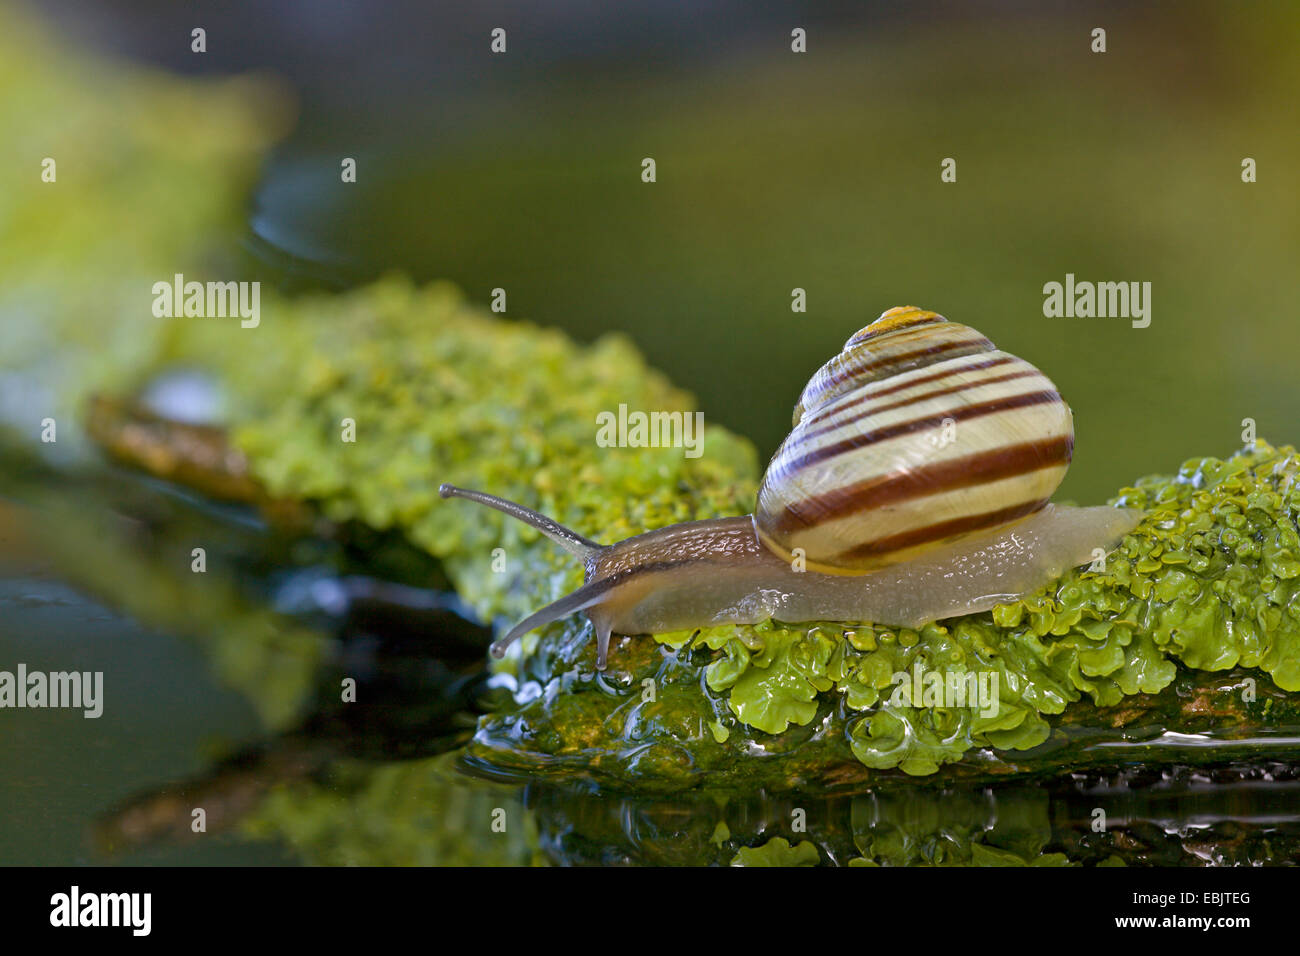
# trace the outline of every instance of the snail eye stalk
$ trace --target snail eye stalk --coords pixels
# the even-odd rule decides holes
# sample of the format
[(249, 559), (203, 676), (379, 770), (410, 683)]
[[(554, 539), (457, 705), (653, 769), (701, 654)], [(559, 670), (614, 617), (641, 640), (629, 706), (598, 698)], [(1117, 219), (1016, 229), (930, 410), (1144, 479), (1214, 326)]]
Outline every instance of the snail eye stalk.
[(596, 552), (602, 549), (602, 545), (590, 540), (544, 515), (518, 504), (496, 496), (443, 483), (439, 488), (440, 495), (443, 499), (454, 497), (466, 499), (490, 507), (531, 526), (579, 558), (585, 560)]

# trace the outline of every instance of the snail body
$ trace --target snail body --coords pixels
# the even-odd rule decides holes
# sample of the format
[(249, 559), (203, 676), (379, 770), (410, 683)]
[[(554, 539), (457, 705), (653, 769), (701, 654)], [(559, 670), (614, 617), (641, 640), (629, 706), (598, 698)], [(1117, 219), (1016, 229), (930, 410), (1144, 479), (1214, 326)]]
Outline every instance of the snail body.
[(795, 408), (793, 429), (772, 459), (761, 483), (755, 515), (686, 522), (602, 546), (529, 509), (490, 495), (442, 484), (440, 494), (474, 500), (525, 521), (583, 560), (586, 576), (584, 586), (522, 620), (492, 647), (498, 657), (522, 634), (574, 613), (585, 612), (597, 634), (598, 668), (605, 669), (610, 634), (651, 634), (731, 623), (837, 621), (916, 627), (938, 619), (981, 611), (1027, 593), (1114, 546), (1141, 518), (1135, 509), (1061, 507), (1047, 504), (1071, 461), (1073, 439), (1071, 412), (1046, 376), (1024, 360), (1000, 351), (980, 333), (930, 312), (909, 307), (891, 310), (848, 340), (843, 351), (814, 374)]

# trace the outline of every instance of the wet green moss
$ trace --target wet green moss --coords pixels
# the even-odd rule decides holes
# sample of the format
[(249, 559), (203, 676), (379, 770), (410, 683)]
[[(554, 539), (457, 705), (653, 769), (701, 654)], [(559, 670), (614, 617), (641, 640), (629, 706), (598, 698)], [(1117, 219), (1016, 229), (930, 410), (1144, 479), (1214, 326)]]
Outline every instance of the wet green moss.
[(782, 837), (774, 837), (760, 846), (740, 848), (731, 862), (732, 866), (753, 867), (757, 866), (768, 867), (815, 866), (820, 862), (820, 855), (815, 845), (808, 841), (802, 841), (793, 846)]
[[(729, 627), (658, 637), (663, 653), (646, 653), (644, 637), (620, 647), (610, 676), (593, 679), (590, 648), (571, 643), (583, 633), (576, 621), (554, 627), (523, 670), (530, 699), (515, 712), (486, 720), (470, 752), (485, 762), (525, 767), (531, 772), (586, 763), (588, 772), (632, 786), (681, 786), (743, 772), (748, 754), (754, 777), (769, 785), (833, 784), (849, 759), (868, 769), (924, 776), (971, 756), (990, 767), (1045, 765), (1060, 745), (1061, 727), (1104, 723), (1100, 715), (1140, 697), (1144, 709), (1168, 691), (1166, 723), (1178, 712), (1170, 689), (1178, 674), (1240, 670), (1275, 692), (1264, 705), (1235, 685), (1214, 691), (1219, 718), (1252, 718), (1258, 727), (1294, 717), (1286, 692), (1300, 690), (1300, 631), (1296, 472), (1300, 463), (1294, 450), (1260, 443), (1229, 458), (1191, 460), (1174, 476), (1145, 478), (1111, 501), (1150, 512), (1099, 569), (1079, 568), (1035, 593), (987, 612), (909, 629), (830, 624)], [(898, 685), (897, 676), (920, 670), (945, 676), (997, 675), (997, 708), (931, 705)], [(656, 701), (642, 700), (645, 679), (654, 681)]]

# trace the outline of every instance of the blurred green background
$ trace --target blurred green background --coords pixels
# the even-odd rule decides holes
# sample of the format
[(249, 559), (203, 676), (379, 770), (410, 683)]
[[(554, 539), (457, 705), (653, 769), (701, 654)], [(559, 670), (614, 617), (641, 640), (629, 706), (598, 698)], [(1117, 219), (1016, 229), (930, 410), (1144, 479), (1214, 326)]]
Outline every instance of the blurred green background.
[[(1047, 371), (1075, 410), (1076, 460), (1061, 496), (1091, 503), (1143, 473), (1171, 470), (1186, 458), (1238, 447), (1247, 416), (1272, 442), (1296, 442), (1293, 358), (1300, 343), (1294, 300), (1300, 248), (1297, 190), (1300, 7), (1190, 3), (1173, 5), (920, 7), (869, 20), (810, 27), (807, 54), (792, 54), (786, 24), (739, 45), (713, 24), (714, 54), (685, 64), (632, 58), (602, 71), (553, 64), (530, 82), (440, 103), (412, 130), (385, 128), (367, 147), (356, 186), (338, 184), (338, 156), (357, 153), (346, 113), (322, 116), (281, 151), (262, 185), (251, 222), (262, 252), (292, 275), (350, 281), (395, 267), (456, 280), (478, 301), (506, 288), (509, 314), (564, 327), (583, 339), (623, 329), (676, 381), (698, 393), (707, 416), (753, 438), (767, 457), (788, 430), (790, 409), (806, 378), (854, 331), (891, 306), (915, 303), (969, 324)], [(1042, 287), (1068, 273), (1080, 280), (1151, 282), (1152, 322), (1143, 330), (1117, 318), (1045, 318)], [(526, 39), (500, 60), (506, 73), (531, 56)], [(792, 288), (807, 289), (808, 313), (790, 311)], [(1107, 53), (1090, 52), (1092, 28), (1107, 30)], [(640, 162), (654, 157), (659, 181), (641, 183)], [(956, 159), (957, 183), (940, 182), (940, 162)], [(1244, 157), (1257, 160), (1258, 182), (1242, 183)]]
[[(299, 123), (263, 171), (241, 241), (268, 277), (289, 287), (353, 285), (392, 269), (456, 281), (478, 302), (504, 287), (510, 315), (564, 328), (584, 339), (623, 329), (678, 383), (697, 392), (708, 417), (754, 438), (765, 459), (784, 436), (801, 385), (856, 330), (893, 305), (917, 304), (973, 326), (1047, 371), (1076, 412), (1076, 462), (1061, 496), (1095, 502), (1139, 475), (1238, 447), (1245, 417), (1273, 442), (1295, 442), (1290, 360), (1300, 342), (1293, 307), (1300, 242), (1297, 190), (1300, 9), (1294, 3), (1136, 2), (830, 3), (632, 0), (614, 6), (498, 0), (471, 5), (337, 0), (305, 16), (290, 3), (50, 0), (41, 10), (66, 35), (177, 71), (219, 74), (255, 70), (281, 75), (299, 99)], [(1081, 280), (1152, 282), (1152, 325), (1139, 331), (1120, 319), (1045, 319), (1042, 286), (1069, 273)], [(208, 53), (190, 53), (189, 30), (208, 29)], [(358, 182), (339, 182), (343, 156), (359, 159)], [(489, 51), (492, 28), (507, 29), (507, 53)], [(792, 288), (807, 290), (808, 313), (791, 313)], [(807, 53), (790, 51), (792, 28), (807, 29)], [(957, 160), (957, 183), (940, 182), (943, 158)], [(1258, 182), (1242, 183), (1242, 158), (1257, 160)], [(641, 160), (656, 159), (658, 182), (641, 182)], [(1091, 52), (1096, 27), (1106, 29), (1106, 53)]]

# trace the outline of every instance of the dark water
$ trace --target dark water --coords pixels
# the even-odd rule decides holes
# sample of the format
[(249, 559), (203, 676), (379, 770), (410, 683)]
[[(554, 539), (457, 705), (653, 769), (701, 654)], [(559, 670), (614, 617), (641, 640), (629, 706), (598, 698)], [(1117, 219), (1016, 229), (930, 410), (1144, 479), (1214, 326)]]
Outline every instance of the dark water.
[[(256, 716), (241, 695), (216, 685), (200, 653), (190, 645), (121, 616), (48, 574), (12, 570), (0, 584), (0, 616), (4, 620), (2, 644), (6, 670), (23, 661), (30, 670), (61, 671), (71, 668), (105, 672), (106, 694), (103, 716), (89, 720), (76, 710), (9, 711), (0, 741), (0, 760), (6, 768), (6, 786), (0, 789), (0, 858), (6, 864), (58, 864), (103, 862), (88, 838), (91, 824), (105, 810), (138, 791), (203, 771), (214, 743), (245, 740), (260, 733)], [(215, 836), (186, 848), (158, 844), (121, 855), (123, 864), (208, 864), (293, 862), (296, 856), (271, 842), (254, 843), (229, 836)]]

